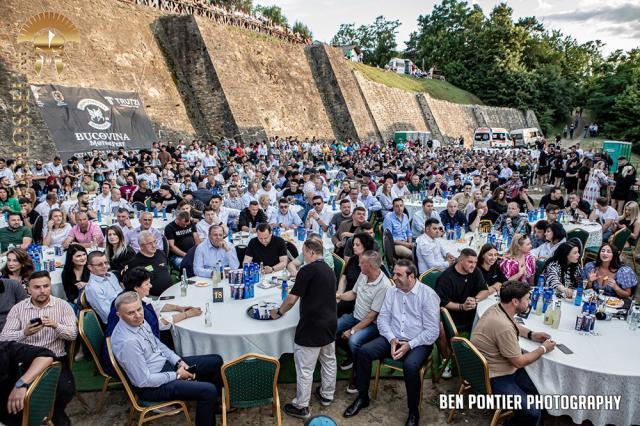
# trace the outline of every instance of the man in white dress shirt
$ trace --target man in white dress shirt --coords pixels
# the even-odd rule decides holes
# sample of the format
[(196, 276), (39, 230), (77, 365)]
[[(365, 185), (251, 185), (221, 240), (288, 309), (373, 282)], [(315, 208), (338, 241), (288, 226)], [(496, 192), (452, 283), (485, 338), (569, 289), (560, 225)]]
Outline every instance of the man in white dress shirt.
[(330, 207), (325, 205), (323, 198), (320, 196), (314, 196), (312, 200), (313, 208), (309, 211), (307, 215), (305, 227), (312, 230), (315, 233), (319, 233), (321, 228), (323, 232), (327, 232), (334, 213), (331, 211)]
[(284, 229), (294, 229), (298, 227), (303, 223), (299, 215), (291, 210), (287, 198), (280, 198), (278, 205), (278, 209), (276, 210), (270, 215), (269, 222), (271, 225), (278, 226)]
[(411, 224), (411, 228), (414, 238), (417, 238), (422, 235), (424, 231), (425, 221), (428, 219), (436, 219), (440, 224), (440, 215), (434, 209), (433, 200), (430, 198), (425, 198), (422, 203), (422, 209), (415, 212), (413, 216)]
[(398, 198), (402, 198), (406, 197), (410, 195), (410, 191), (406, 185), (405, 179), (401, 177), (400, 177), (397, 182), (397, 183), (392, 186), (391, 191), (391, 195), (392, 199)]
[(111, 196), (111, 184), (105, 181), (101, 186), (101, 193), (97, 195), (93, 201), (93, 208), (97, 211), (101, 211), (105, 214), (110, 211), (112, 199)]
[(388, 289), (377, 320), (380, 336), (362, 346), (358, 352), (356, 363), (356, 383), (359, 394), (357, 398), (345, 411), (343, 416), (349, 418), (358, 414), (360, 410), (369, 406), (369, 388), (372, 364), (376, 360), (389, 357), (402, 362), (409, 414), (406, 425), (414, 426), (419, 424), (419, 397), (422, 384), (419, 371), (432, 350), (432, 346), (440, 334), (440, 300), (434, 290), (418, 281), (418, 275), (415, 265), (406, 259), (402, 259), (395, 263), (393, 274), (395, 286)]
[(425, 223), (424, 233), (416, 239), (416, 255), (418, 262), (418, 269), (420, 274), (431, 268), (441, 269), (443, 270), (447, 268), (455, 262), (455, 258), (452, 254), (448, 252), (442, 244), (442, 239), (439, 237), (440, 233), (439, 229), (441, 226), (440, 222), (435, 219), (428, 219)]

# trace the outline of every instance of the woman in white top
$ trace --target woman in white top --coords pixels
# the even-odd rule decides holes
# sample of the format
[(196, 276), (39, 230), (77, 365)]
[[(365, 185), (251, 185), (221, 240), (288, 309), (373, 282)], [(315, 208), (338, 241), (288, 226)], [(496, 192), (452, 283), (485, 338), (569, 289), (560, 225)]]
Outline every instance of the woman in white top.
[(65, 213), (59, 209), (52, 209), (49, 213), (47, 225), (43, 227), (43, 245), (50, 247), (58, 245), (62, 245), (72, 228), (72, 227), (67, 221)]
[(566, 242), (566, 232), (560, 223), (554, 222), (549, 225), (545, 231), (545, 236), (546, 242), (531, 251), (536, 258), (547, 258), (552, 257), (559, 245)]

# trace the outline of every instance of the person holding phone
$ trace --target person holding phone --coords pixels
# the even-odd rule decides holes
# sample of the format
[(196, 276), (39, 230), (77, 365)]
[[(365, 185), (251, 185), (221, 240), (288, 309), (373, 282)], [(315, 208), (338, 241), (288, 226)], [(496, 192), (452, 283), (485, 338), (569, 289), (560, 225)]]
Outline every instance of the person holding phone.
[(75, 340), (77, 336), (77, 322), (75, 314), (71, 306), (65, 301), (51, 295), (51, 279), (48, 271), (41, 271), (32, 273), (27, 288), (30, 297), (18, 303), (10, 310), (4, 327), (0, 336), (0, 341), (12, 341), (49, 349), (55, 356), (55, 360), (62, 362), (62, 368), (56, 392), (53, 420), (54, 425), (71, 425), (70, 421), (65, 412), (66, 405), (72, 400), (75, 393), (75, 384), (68, 361), (66, 350), (66, 343)]
[[(500, 302), (487, 309), (474, 328), (471, 341), (487, 360), (489, 368), (489, 376), (494, 394), (507, 395), (519, 395), (523, 401), (527, 401), (527, 395), (537, 395), (538, 391), (528, 375), (524, 367), (533, 363), (545, 354), (553, 350), (556, 344), (546, 332), (534, 332), (514, 321), (515, 314), (524, 314), (528, 310), (530, 302), (529, 285), (520, 281), (512, 280), (503, 284), (500, 290)], [(524, 403), (523, 410), (514, 410), (514, 417), (510, 419), (510, 424), (519, 425), (537, 425), (541, 416), (541, 411), (536, 408), (530, 408)], [(519, 336), (542, 343), (537, 349), (523, 354), (518, 341)]]

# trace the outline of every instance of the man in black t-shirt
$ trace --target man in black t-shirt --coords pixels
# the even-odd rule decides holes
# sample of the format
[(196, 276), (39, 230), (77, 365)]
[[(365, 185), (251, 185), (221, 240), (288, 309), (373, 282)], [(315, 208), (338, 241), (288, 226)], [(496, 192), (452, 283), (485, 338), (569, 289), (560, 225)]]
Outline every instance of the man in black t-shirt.
[(167, 213), (171, 213), (176, 209), (182, 198), (174, 194), (174, 193), (170, 186), (164, 183), (151, 197), (152, 207), (155, 206), (159, 210), (165, 208)]
[(143, 178), (138, 181), (138, 188), (131, 197), (131, 202), (138, 202), (145, 203), (145, 200), (153, 195), (151, 190), (149, 189), (149, 185), (146, 179)]
[(245, 208), (240, 212), (238, 220), (238, 226), (240, 230), (244, 232), (248, 232), (251, 228), (256, 229), (260, 223), (268, 223), (268, 219), (265, 213), (259, 206), (258, 202), (254, 200), (249, 202), (249, 206)]
[(191, 223), (191, 218), (189, 213), (185, 211), (181, 211), (176, 214), (175, 220), (165, 227), (164, 234), (167, 239), (169, 248), (169, 260), (176, 269), (179, 269), (182, 259), (192, 247), (196, 246), (201, 243), (200, 238), (197, 233), (196, 226)]
[(285, 240), (280, 237), (276, 237), (272, 235), (272, 231), (270, 225), (265, 222), (257, 226), (257, 236), (250, 241), (245, 252), (244, 263), (263, 263), (265, 273), (270, 273), (280, 271), (286, 267), (288, 259), (287, 254), (287, 249)]
[(316, 239), (308, 239), (302, 247), (305, 264), (297, 274), (295, 284), (279, 309), (270, 312), (275, 319), (289, 311), (300, 300), (300, 319), (295, 332), (294, 362), (298, 373), (296, 395), (291, 404), (285, 404), (284, 412), (294, 417), (305, 419), (310, 416), (309, 405), (313, 383), (313, 371), (319, 358), (321, 365), (321, 385), (315, 391), (315, 395), (323, 406), (331, 405), (335, 391), (337, 367), (335, 355), (335, 341), (337, 325), (337, 315), (335, 299), (335, 289), (337, 285), (334, 272), (323, 260), (323, 243)]
[(461, 253), (456, 263), (448, 268), (439, 276), (434, 289), (440, 298), (440, 306), (447, 308), (456, 326), (459, 331), (470, 331), (475, 317), (477, 302), (487, 298), (489, 294), (487, 285), (481, 272), (477, 267), (477, 254), (472, 249), (464, 248)]
[(157, 250), (155, 237), (150, 231), (142, 231), (138, 238), (140, 250), (130, 261), (127, 265), (127, 271), (137, 266), (141, 266), (151, 274), (151, 282), (152, 286), (150, 292), (151, 296), (160, 296), (165, 290), (171, 286), (171, 278), (168, 267), (167, 259), (165, 253), (161, 250)]

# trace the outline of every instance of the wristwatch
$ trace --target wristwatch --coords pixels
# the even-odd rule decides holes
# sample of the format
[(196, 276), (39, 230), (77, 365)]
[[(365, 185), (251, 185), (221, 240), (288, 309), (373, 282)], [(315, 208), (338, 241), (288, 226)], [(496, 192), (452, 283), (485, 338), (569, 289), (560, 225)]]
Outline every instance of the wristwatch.
[(527, 339), (532, 340), (532, 333), (533, 333), (530, 329), (527, 334)]
[(354, 329), (352, 329), (354, 328), (350, 329), (350, 335), (354, 335), (355, 333)]
[(29, 385), (22, 380), (23, 379), (18, 379), (18, 380), (15, 384), (15, 388), (27, 388), (28, 386)]

